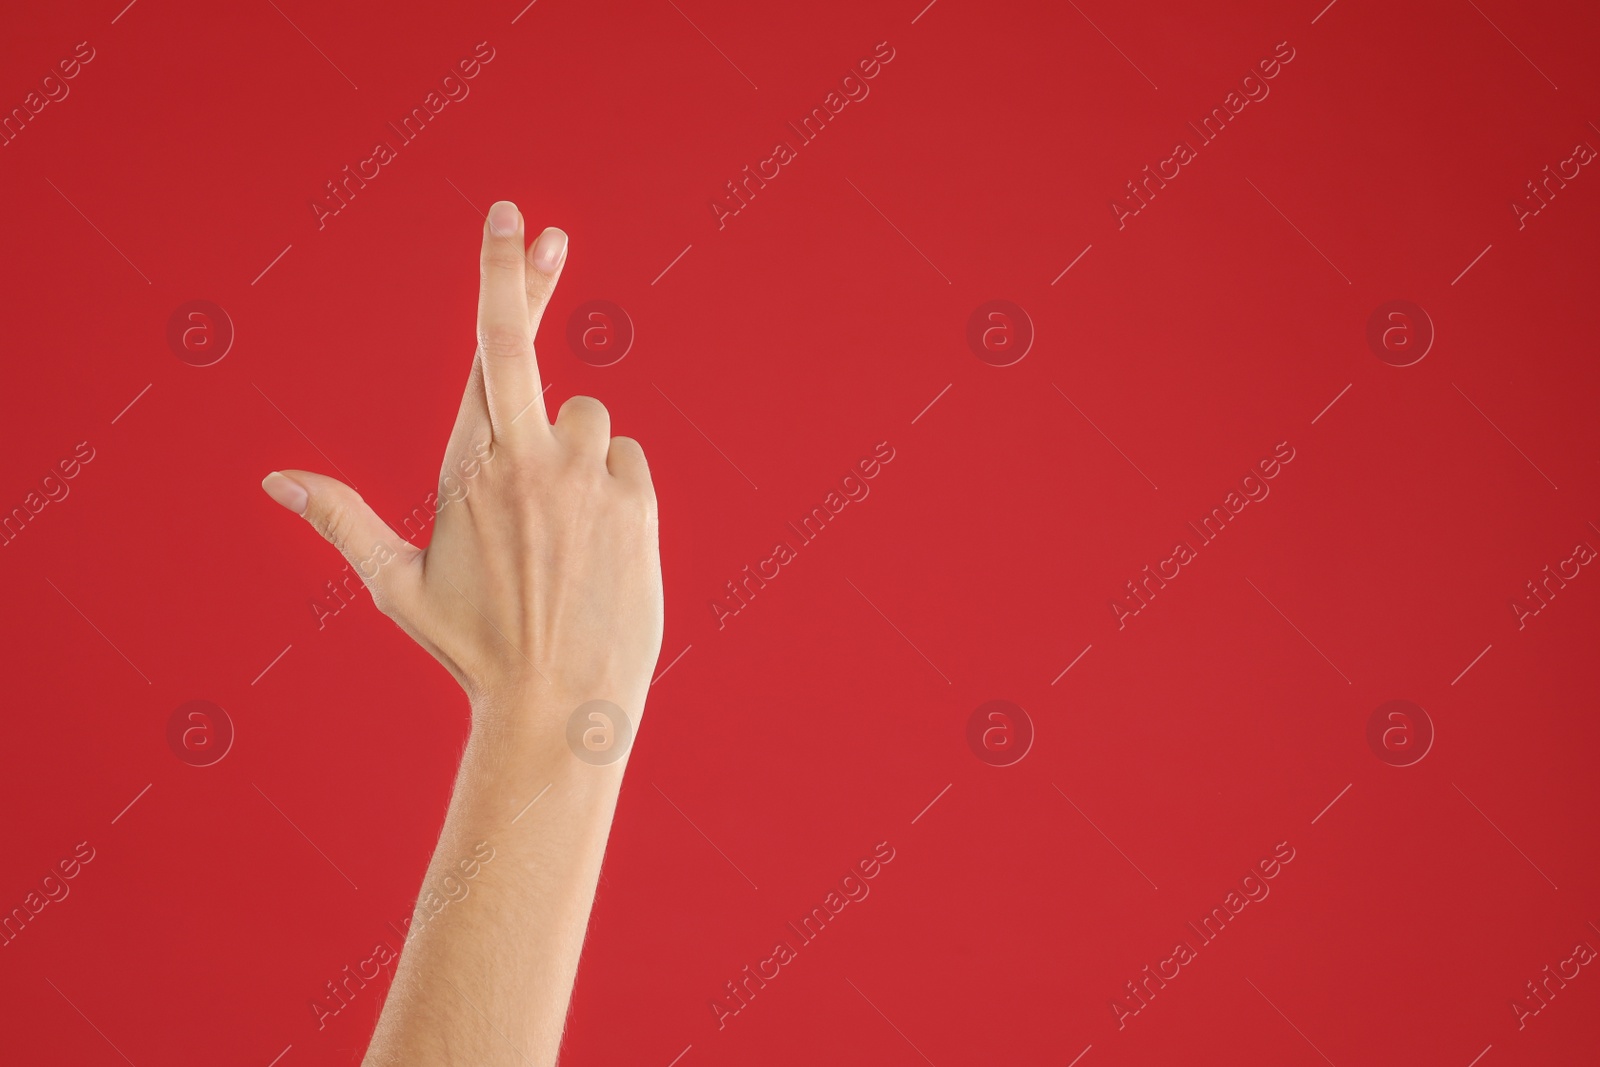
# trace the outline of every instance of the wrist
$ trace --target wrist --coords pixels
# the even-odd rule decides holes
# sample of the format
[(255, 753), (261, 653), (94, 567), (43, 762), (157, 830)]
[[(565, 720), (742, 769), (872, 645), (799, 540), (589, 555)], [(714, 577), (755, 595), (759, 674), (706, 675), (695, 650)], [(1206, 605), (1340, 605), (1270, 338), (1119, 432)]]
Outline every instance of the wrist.
[(568, 696), (546, 688), (540, 690), (478, 694), (471, 701), (472, 722), (467, 752), (524, 765), (536, 764), (553, 771), (563, 767), (601, 769), (625, 764), (634, 743), (643, 708), (643, 697), (622, 701), (598, 697)]
[(627, 761), (626, 753), (608, 764), (594, 765), (584, 762), (569, 747), (564, 736), (552, 736), (549, 731), (497, 725), (491, 728), (474, 728), (463, 753), (452, 793), (449, 820), (459, 832), (489, 839), (511, 856), (534, 857), (535, 862), (549, 862), (555, 849), (587, 842), (602, 848), (621, 789)]

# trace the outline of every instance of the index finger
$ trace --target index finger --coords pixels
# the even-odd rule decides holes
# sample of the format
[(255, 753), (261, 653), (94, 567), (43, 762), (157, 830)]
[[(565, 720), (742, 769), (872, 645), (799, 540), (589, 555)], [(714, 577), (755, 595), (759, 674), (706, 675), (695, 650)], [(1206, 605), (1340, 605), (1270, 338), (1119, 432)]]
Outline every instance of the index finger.
[(507, 201), (495, 202), (486, 218), (480, 264), (481, 278), (477, 330), (478, 349), (492, 429), (495, 439), (509, 442), (536, 430), (550, 431), (542, 399), (542, 386), (533, 346), (533, 330), (526, 299), (526, 261), (523, 217), (515, 205)]

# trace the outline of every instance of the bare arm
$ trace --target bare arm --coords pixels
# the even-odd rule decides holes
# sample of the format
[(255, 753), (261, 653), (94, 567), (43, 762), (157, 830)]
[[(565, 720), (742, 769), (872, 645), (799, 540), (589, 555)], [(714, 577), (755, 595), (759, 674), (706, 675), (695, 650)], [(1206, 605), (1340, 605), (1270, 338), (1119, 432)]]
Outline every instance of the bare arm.
[(441, 836), (428, 870), (395, 978), (365, 1061), (367, 1065), (468, 1063), (541, 1067), (554, 1064), (620, 782), (662, 639), (662, 598), (654, 491), (643, 453), (635, 441), (611, 437), (608, 412), (593, 398), (572, 397), (553, 422), (547, 417), (532, 339), (565, 260), (566, 235), (551, 228), (528, 248), (521, 214), (502, 201), (493, 207), (483, 235), (477, 352), (445, 458), (437, 522), (429, 548), (420, 551), (396, 535), (351, 489), (331, 478), (300, 471), (273, 473), (262, 484), (271, 497), (303, 516), (350, 560), (381, 608), (453, 673), (470, 698), (473, 724)]

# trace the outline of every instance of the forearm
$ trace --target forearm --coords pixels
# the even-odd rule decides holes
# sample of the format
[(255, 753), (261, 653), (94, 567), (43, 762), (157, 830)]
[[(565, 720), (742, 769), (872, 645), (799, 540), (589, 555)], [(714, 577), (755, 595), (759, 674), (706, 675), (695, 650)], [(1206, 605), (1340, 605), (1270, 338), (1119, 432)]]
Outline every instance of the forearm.
[(560, 709), (533, 710), (522, 719), (551, 724), (517, 731), (475, 729), (464, 754), (443, 831), (428, 870), (396, 975), (366, 1059), (367, 1067), (458, 1063), (544, 1067), (555, 1063), (574, 978), (626, 758), (609, 765), (592, 765), (576, 758), (567, 746)]

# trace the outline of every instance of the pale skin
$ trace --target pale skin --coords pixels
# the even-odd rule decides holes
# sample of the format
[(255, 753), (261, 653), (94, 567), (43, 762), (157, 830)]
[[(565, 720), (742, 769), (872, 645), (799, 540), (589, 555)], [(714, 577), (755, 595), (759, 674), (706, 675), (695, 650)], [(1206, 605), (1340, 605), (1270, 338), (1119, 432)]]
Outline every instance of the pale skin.
[(636, 731), (662, 641), (663, 605), (654, 489), (642, 449), (630, 438), (611, 436), (608, 411), (594, 398), (574, 396), (549, 420), (534, 348), (534, 336), (566, 260), (567, 235), (548, 227), (531, 244), (519, 209), (505, 201), (494, 204), (484, 226), (476, 352), (444, 462), (438, 515), (429, 547), (419, 550), (397, 535), (350, 487), (323, 475), (295, 470), (269, 473), (262, 486), (273, 499), (304, 518), (342, 553), (367, 583), (376, 605), (449, 670), (469, 697), (472, 725), (444, 823), (364, 1065), (554, 1065), (627, 755), (608, 752), (611, 763), (586, 763), (568, 744), (568, 719), (582, 704), (601, 699), (619, 707)]

